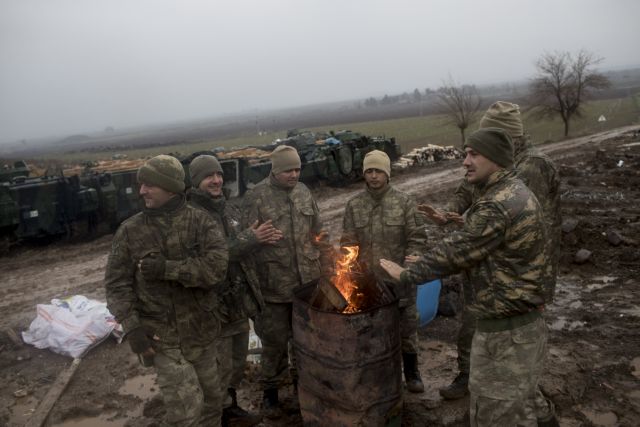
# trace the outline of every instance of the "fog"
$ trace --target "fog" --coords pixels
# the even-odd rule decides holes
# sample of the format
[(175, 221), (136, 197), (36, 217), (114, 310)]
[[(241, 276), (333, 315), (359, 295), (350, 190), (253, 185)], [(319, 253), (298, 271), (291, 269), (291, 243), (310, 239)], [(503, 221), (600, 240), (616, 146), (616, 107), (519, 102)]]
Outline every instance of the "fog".
[(535, 73), (534, 62), (541, 54), (560, 50), (575, 51), (584, 48), (604, 58), (601, 70), (640, 65), (640, 2), (636, 0), (527, 0), (517, 1), (441, 0), (345, 0), (0, 0), (0, 143), (45, 136), (97, 131), (109, 126), (117, 128), (203, 118), (226, 114), (377, 96), (438, 87), (450, 75), (460, 83), (484, 84), (527, 79)]

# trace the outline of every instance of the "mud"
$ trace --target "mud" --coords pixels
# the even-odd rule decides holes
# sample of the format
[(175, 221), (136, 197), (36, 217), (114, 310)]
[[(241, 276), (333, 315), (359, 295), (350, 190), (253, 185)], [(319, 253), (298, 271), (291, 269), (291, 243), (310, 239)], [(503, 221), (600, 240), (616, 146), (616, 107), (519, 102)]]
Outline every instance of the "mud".
[[(556, 161), (561, 172), (564, 226), (560, 275), (556, 299), (547, 309), (550, 337), (547, 363), (541, 386), (555, 403), (562, 426), (636, 426), (640, 417), (640, 293), (638, 282), (640, 265), (640, 138), (636, 126), (541, 147)], [(0, 258), (0, 369), (0, 426), (24, 426), (59, 374), (71, 363), (71, 359), (25, 345), (14, 343), (6, 331), (24, 331), (34, 317), (36, 303), (47, 303), (53, 298), (78, 294), (104, 300), (103, 277), (111, 235), (95, 241), (75, 244), (56, 243), (42, 247), (22, 247), (7, 257)], [(127, 347), (109, 338), (85, 356), (69, 385), (52, 410), (45, 425), (61, 427), (82, 426), (156, 426), (164, 413), (153, 371), (140, 366)], [(456, 375), (455, 338), (458, 318), (439, 316), (420, 331), (420, 367), (426, 387), (425, 394), (405, 395), (403, 426), (464, 426), (468, 400), (442, 401), (437, 389), (448, 384)], [(399, 188), (415, 195), (418, 201), (442, 206), (463, 173), (458, 160), (395, 175), (391, 181)], [(313, 189), (333, 240), (339, 239), (342, 211), (346, 200), (362, 188), (361, 183), (340, 188), (320, 187)], [(256, 382), (260, 367), (249, 363), (246, 380), (239, 391), (241, 405), (251, 411), (260, 411), (261, 394)], [(263, 422), (265, 426), (301, 425), (289, 384), (281, 392), (287, 416), (278, 422)], [(450, 230), (429, 226), (431, 241), (436, 242)], [(459, 284), (455, 277), (445, 280), (444, 292), (455, 293)], [(576, 264), (576, 253), (582, 249), (591, 254), (582, 264)]]

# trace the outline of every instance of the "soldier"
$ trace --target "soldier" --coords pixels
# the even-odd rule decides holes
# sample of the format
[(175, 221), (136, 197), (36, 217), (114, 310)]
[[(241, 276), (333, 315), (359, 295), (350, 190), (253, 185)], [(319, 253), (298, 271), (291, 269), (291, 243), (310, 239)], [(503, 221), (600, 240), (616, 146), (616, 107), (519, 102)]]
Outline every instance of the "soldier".
[[(524, 133), (519, 106), (505, 101), (497, 101), (486, 112), (480, 122), (480, 128), (493, 127), (501, 128), (510, 135), (514, 144), (514, 165), (517, 177), (524, 182), (537, 198), (542, 207), (544, 219), (548, 232), (547, 249), (551, 255), (550, 261), (546, 266), (545, 293), (545, 303), (551, 303), (554, 294), (560, 251), (561, 226), (560, 205), (560, 178), (556, 167), (549, 157), (543, 154), (532, 145), (529, 135)], [(447, 399), (458, 399), (468, 393), (469, 365), (471, 342), (475, 328), (475, 320), (468, 310), (463, 309), (462, 320), (457, 342), (459, 374), (450, 385), (440, 390), (440, 394)], [(448, 205), (449, 212), (443, 215), (455, 220), (457, 215), (465, 212), (477, 198), (480, 191), (465, 178), (457, 188), (454, 198)], [(431, 217), (440, 223), (447, 222), (440, 212)], [(472, 298), (468, 286), (463, 291), (465, 303)]]
[[(278, 418), (282, 415), (279, 407), (278, 388), (286, 373), (288, 362), (288, 349), (292, 334), (292, 304), (294, 288), (317, 279), (324, 274), (329, 275), (332, 269), (333, 253), (332, 247), (321, 238), (327, 234), (322, 229), (319, 210), (308, 188), (298, 181), (301, 167), (300, 157), (295, 149), (289, 146), (281, 145), (275, 149), (271, 155), (272, 168), (269, 176), (245, 195), (243, 209), (244, 217), (243, 224), (271, 221), (274, 227), (282, 232), (283, 238), (274, 244), (261, 246), (255, 253), (255, 258), (261, 291), (265, 301), (265, 307), (256, 317), (256, 331), (262, 340), (263, 350), (261, 361), (264, 411), (267, 418)], [(292, 366), (290, 374), (297, 388), (297, 376), (293, 354), (291, 354)]]
[(229, 394), (224, 404), (223, 419), (229, 425), (253, 426), (261, 422), (261, 417), (249, 413), (238, 406), (236, 391), (244, 375), (248, 350), (249, 334), (250, 328), (248, 319), (255, 316), (264, 304), (255, 272), (255, 268), (250, 264), (250, 253), (263, 244), (275, 243), (282, 237), (282, 233), (273, 227), (270, 220), (258, 225), (257, 221), (248, 228), (241, 230), (239, 210), (227, 202), (223, 192), (224, 177), (222, 168), (217, 158), (209, 155), (201, 155), (193, 159), (189, 167), (191, 181), (193, 188), (188, 194), (190, 204), (209, 213), (225, 233), (229, 252), (229, 264), (227, 277), (220, 292), (220, 298), (224, 313), (221, 335), (220, 356), (220, 376), (223, 394)]
[(119, 228), (114, 236), (105, 276), (106, 295), (109, 309), (122, 325), (133, 352), (137, 354), (144, 366), (154, 366), (158, 376), (158, 382), (167, 411), (165, 424), (175, 426), (213, 425), (221, 426), (222, 396), (220, 392), (218, 364), (210, 361), (217, 359), (218, 335), (221, 327), (216, 315), (215, 295), (218, 283), (225, 279), (227, 267), (227, 251), (223, 232), (207, 214), (186, 204), (184, 193), (184, 169), (175, 157), (160, 155), (147, 161), (138, 171), (137, 177), (145, 206), (143, 211), (126, 220)]
[[(382, 257), (402, 264), (406, 256), (419, 254), (425, 250), (426, 236), (423, 220), (417, 211), (415, 201), (408, 195), (393, 188), (390, 184), (390, 160), (387, 154), (377, 149), (366, 154), (363, 164), (364, 177), (366, 182), (367, 189), (349, 200), (346, 207), (343, 222), (343, 234), (340, 242), (341, 246), (359, 246), (358, 261), (361, 266), (373, 272), (380, 284), (387, 276), (378, 263)], [(407, 388), (411, 393), (420, 393), (425, 391), (418, 367), (417, 323), (418, 319), (416, 304), (416, 288), (412, 286), (406, 294), (397, 291), (399, 298), (403, 369)]]
[(470, 280), (465, 286), (473, 286), (473, 299), (467, 307), (477, 320), (471, 349), (470, 398), (471, 426), (538, 426), (535, 401), (546, 347), (547, 329), (541, 314), (545, 300), (545, 270), (549, 261), (545, 248), (546, 231), (541, 207), (533, 194), (516, 176), (513, 166), (513, 151), (511, 139), (501, 128), (484, 128), (470, 135), (465, 144), (466, 157), (463, 164), (467, 171), (467, 180), (477, 187), (478, 195), (468, 211), (463, 230), (452, 234), (412, 263), (405, 269), (389, 260), (382, 260), (381, 265), (393, 278), (405, 284), (414, 284), (467, 270)]

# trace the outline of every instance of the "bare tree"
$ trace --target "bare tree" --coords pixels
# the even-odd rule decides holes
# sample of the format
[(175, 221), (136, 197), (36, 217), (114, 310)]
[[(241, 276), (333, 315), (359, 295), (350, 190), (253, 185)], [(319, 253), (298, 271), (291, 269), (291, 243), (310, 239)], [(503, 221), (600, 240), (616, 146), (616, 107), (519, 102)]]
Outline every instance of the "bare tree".
[(465, 138), (465, 131), (474, 120), (482, 104), (482, 100), (475, 85), (459, 85), (450, 77), (448, 81), (441, 87), (437, 90), (439, 103), (444, 109), (451, 123), (460, 129), (462, 144), (464, 144)]
[(590, 96), (593, 91), (603, 89), (611, 85), (608, 78), (592, 68), (603, 60), (586, 51), (580, 50), (575, 56), (568, 52), (545, 53), (536, 63), (537, 75), (530, 84), (531, 96), (531, 106), (534, 112), (540, 117), (552, 117), (559, 114), (564, 124), (564, 136), (568, 137), (570, 122), (573, 117), (581, 117), (583, 112), (583, 104)]

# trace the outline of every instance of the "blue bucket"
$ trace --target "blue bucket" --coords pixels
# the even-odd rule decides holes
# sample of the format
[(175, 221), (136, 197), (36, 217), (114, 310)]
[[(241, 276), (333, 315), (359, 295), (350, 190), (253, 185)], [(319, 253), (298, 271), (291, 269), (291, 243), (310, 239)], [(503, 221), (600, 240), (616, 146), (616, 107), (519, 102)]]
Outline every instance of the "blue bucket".
[(438, 308), (439, 296), (441, 288), (441, 279), (436, 280), (418, 285), (416, 302), (419, 315), (419, 324), (421, 327), (426, 325), (434, 319), (437, 313)]

